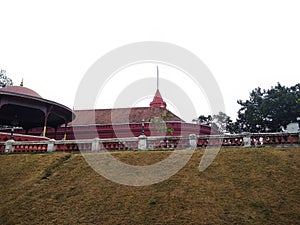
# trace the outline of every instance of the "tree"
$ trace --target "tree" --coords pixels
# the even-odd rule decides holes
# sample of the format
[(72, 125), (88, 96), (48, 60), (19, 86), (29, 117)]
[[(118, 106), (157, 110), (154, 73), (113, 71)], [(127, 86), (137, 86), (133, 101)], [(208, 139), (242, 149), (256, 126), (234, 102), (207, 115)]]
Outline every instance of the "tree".
[(222, 112), (220, 112), (216, 115), (212, 115), (214, 116), (209, 115), (207, 116), (201, 115), (196, 119), (192, 120), (198, 123), (200, 125), (204, 125), (209, 126), (220, 133), (225, 133), (230, 132), (230, 133), (234, 132), (235, 126), (234, 128), (234, 124), (232, 121), (229, 116)]
[(212, 116), (210, 115), (207, 116), (201, 115), (196, 119), (193, 119), (193, 122), (195, 122), (199, 125), (206, 125), (210, 126), (212, 121)]
[(13, 85), (13, 83), (11, 79), (6, 76), (6, 71), (1, 69), (0, 72), (0, 87), (4, 87)]
[(262, 108), (264, 93), (265, 91), (258, 87), (259, 88), (254, 89), (250, 94), (250, 98), (244, 102), (241, 99), (236, 102), (242, 106), (240, 110), (238, 112), (238, 116), (237, 123), (241, 131), (256, 132), (261, 131), (265, 129), (265, 124), (263, 120), (263, 117), (261, 109)]
[(226, 113), (220, 112), (216, 115), (213, 115), (212, 125), (212, 129), (213, 128), (219, 132), (223, 134), (224, 133), (230, 133), (234, 132), (234, 126), (233, 122), (230, 117), (225, 114)]
[(288, 123), (296, 121), (296, 117), (300, 115), (300, 106), (299, 102), (300, 94), (300, 84), (290, 87), (285, 87), (279, 83), (275, 86), (268, 90), (262, 90), (258, 87), (251, 92), (249, 100), (243, 101), (238, 99), (238, 103), (242, 106), (238, 113), (237, 125), (242, 131), (253, 132), (273, 132), (280, 131), (285, 128)]

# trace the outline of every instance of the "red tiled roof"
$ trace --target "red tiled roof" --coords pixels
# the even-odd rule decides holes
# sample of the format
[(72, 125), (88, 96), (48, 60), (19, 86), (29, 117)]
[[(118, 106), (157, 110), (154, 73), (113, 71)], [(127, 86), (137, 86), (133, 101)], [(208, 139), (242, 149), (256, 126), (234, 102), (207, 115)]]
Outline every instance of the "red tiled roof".
[(74, 110), (76, 116), (75, 120), (70, 123), (70, 126), (80, 125), (99, 124), (134, 123), (136, 122), (139, 123), (144, 119), (144, 121), (149, 121), (151, 118), (160, 116), (161, 115), (166, 115), (166, 113), (169, 113), (169, 117), (165, 120), (170, 121), (184, 121), (168, 110), (164, 108), (156, 107), (136, 107), (132, 108), (126, 108), (106, 109), (84, 110)]
[(19, 94), (31, 96), (41, 98), (41, 96), (36, 92), (31, 89), (21, 86), (7, 86), (0, 89), (2, 91), (3, 91)]

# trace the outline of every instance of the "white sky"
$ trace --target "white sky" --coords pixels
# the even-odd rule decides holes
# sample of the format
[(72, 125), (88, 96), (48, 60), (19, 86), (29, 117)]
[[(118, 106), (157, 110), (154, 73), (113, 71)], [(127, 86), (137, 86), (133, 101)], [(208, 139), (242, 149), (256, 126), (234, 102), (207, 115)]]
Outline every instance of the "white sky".
[[(84, 74), (93, 63), (102, 56), (115, 48), (135, 42), (146, 41), (163, 41), (178, 45), (196, 54), (208, 67), (220, 86), (224, 99), (227, 114), (235, 119), (240, 106), (236, 103), (237, 99), (248, 99), (250, 91), (259, 86), (263, 88), (269, 88), (279, 82), (284, 85), (289, 86), (299, 83), (300, 66), (300, 1), (274, 1), (255, 0), (249, 1), (186, 1), (128, 1), (10, 1), (0, 1), (0, 26), (1, 30), (0, 43), (0, 68), (4, 69), (17, 86), (24, 77), (24, 85), (35, 90), (43, 97), (66, 105), (73, 109), (74, 98), (77, 88)], [(177, 85), (182, 87), (193, 101), (198, 114), (209, 114), (207, 103), (200, 95), (198, 89), (178, 80), (173, 80)], [(144, 77), (155, 76), (156, 70), (154, 66), (145, 65), (143, 69), (134, 67), (128, 71)], [(125, 82), (115, 78), (111, 80), (115, 93), (137, 80), (133, 75)], [(114, 98), (110, 91), (106, 102), (98, 108), (109, 108), (114, 106)], [(167, 79), (173, 78), (172, 69), (161, 67), (161, 76)], [(154, 95), (156, 84), (152, 86)], [(144, 102), (147, 107), (149, 101)], [(192, 118), (183, 118), (188, 121)]]

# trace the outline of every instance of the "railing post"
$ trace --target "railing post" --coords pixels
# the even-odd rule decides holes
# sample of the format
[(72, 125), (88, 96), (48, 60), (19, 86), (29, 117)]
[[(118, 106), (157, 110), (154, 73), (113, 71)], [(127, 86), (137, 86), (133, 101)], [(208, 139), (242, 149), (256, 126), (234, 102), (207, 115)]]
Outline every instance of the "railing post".
[(92, 145), (91, 148), (92, 152), (96, 152), (100, 150), (100, 146), (99, 141), (100, 143), (100, 138), (96, 137), (98, 138), (94, 138), (92, 141)]
[(189, 145), (191, 149), (196, 149), (197, 147), (197, 135), (195, 134), (189, 134)]
[(251, 147), (251, 136), (248, 132), (243, 138), (243, 143), (244, 143), (243, 147)]
[(48, 141), (47, 148), (47, 152), (51, 152), (55, 151), (55, 141), (56, 140), (52, 139)]
[(138, 138), (138, 149), (141, 150), (146, 150), (147, 148), (147, 137), (144, 135), (140, 135)]
[(16, 142), (12, 139), (8, 140), (5, 142), (5, 153), (12, 153), (14, 150), (13, 144)]

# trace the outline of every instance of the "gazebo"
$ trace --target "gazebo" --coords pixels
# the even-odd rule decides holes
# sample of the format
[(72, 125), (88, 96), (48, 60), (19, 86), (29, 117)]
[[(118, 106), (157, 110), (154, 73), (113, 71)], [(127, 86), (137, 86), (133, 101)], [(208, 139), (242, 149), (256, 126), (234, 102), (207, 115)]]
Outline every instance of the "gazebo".
[(29, 129), (39, 127), (43, 127), (43, 136), (46, 136), (47, 127), (51, 127), (57, 130), (61, 125), (65, 124), (65, 125), (72, 121), (75, 117), (75, 115), (70, 108), (56, 102), (52, 101), (42, 98), (39, 94), (32, 90), (28, 88), (21, 86), (8, 86), (6, 87), (0, 88), (0, 125), (6, 125), (16, 127), (21, 127), (28, 133)]

